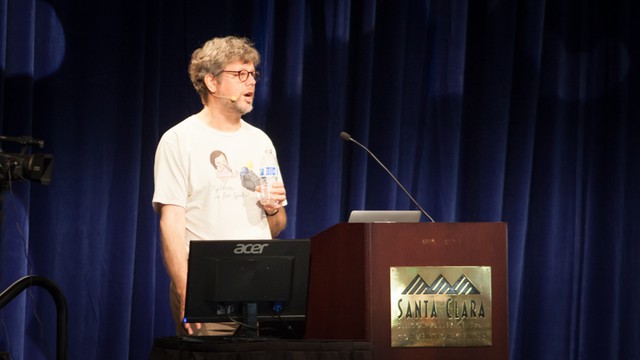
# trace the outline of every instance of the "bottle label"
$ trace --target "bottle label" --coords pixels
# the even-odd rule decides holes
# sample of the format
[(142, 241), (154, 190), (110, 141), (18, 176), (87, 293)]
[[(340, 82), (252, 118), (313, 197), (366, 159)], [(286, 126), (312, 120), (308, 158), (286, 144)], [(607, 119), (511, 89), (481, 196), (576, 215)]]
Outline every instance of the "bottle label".
[(272, 176), (277, 176), (277, 167), (273, 166), (267, 166), (269, 167), (264, 167), (260, 168), (260, 175), (261, 177)]

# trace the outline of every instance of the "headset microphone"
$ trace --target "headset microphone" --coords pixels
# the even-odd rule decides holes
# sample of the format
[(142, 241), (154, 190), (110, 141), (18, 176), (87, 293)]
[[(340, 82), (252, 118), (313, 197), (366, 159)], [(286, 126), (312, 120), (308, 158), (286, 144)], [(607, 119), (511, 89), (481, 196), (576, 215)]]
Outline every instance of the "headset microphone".
[(229, 96), (231, 97), (223, 96), (212, 93), (212, 97), (213, 95), (214, 97), (228, 100), (233, 103), (237, 102), (238, 98), (237, 96)]

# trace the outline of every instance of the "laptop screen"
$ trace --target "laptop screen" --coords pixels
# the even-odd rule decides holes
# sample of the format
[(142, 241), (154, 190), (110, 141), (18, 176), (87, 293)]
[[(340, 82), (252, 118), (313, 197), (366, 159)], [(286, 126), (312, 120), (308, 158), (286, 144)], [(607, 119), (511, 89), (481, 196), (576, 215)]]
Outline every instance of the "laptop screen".
[(350, 223), (415, 223), (420, 222), (421, 212), (417, 210), (353, 210), (350, 214), (348, 221)]

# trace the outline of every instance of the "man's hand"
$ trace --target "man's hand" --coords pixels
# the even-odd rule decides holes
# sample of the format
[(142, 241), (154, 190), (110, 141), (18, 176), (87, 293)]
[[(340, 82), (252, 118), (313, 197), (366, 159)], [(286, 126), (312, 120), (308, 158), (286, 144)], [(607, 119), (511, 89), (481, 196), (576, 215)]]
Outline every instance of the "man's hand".
[[(286, 190), (282, 181), (272, 183), (271, 192), (271, 197), (274, 201), (266, 203), (261, 203), (263, 209), (267, 215), (268, 220), (272, 237), (274, 238), (286, 227), (287, 217), (284, 206), (286, 199)], [(261, 187), (257, 186), (255, 190), (260, 193)]]
[[(186, 298), (186, 289), (182, 290), (184, 291), (179, 291), (180, 303), (180, 319), (184, 319), (185, 310)], [(200, 330), (202, 327), (201, 323), (189, 323), (183, 322), (183, 324), (184, 328), (188, 335), (193, 335), (194, 331), (193, 328)]]
[[(279, 181), (272, 184), (271, 189), (271, 201), (267, 202), (261, 202), (263, 208), (267, 215), (271, 215), (277, 212), (283, 205), (286, 199), (286, 191), (283, 182)], [(257, 185), (256, 190), (257, 192), (261, 192), (261, 187)]]

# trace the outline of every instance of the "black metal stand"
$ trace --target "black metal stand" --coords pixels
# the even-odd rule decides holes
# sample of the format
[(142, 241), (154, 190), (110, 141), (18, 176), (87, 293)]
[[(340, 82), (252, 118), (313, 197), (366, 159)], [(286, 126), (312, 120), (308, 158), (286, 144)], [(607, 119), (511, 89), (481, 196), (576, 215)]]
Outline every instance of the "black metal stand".
[(258, 326), (257, 317), (257, 303), (243, 303), (243, 323), (246, 325), (244, 331), (246, 337), (251, 338), (256, 338), (258, 334), (257, 330)]
[(57, 312), (57, 360), (67, 360), (67, 322), (68, 318), (66, 298), (56, 284), (50, 280), (44, 277), (36, 275), (28, 275), (18, 280), (0, 294), (0, 310), (23, 291), (29, 287), (34, 286), (39, 286), (47, 290), (55, 301)]

